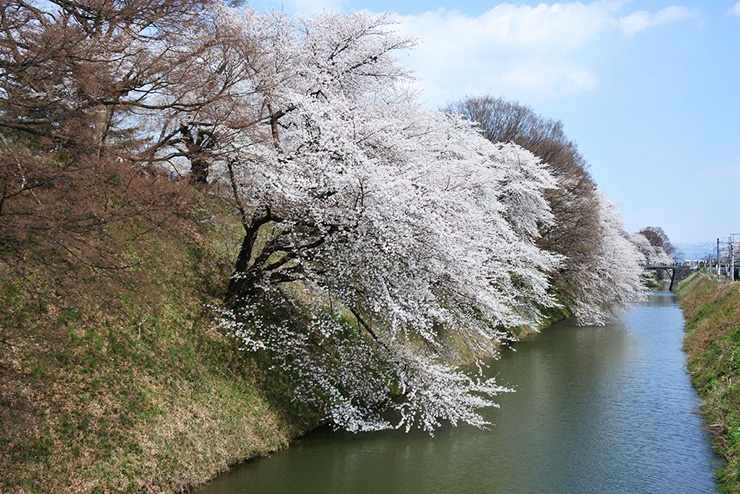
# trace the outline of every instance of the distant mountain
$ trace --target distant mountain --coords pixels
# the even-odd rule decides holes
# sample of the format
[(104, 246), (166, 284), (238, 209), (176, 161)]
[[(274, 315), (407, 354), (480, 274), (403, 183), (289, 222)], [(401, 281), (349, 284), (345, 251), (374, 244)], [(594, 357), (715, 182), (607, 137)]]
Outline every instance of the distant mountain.
[(708, 256), (716, 256), (716, 242), (708, 241), (707, 242), (689, 243), (673, 243), (676, 250), (683, 253), (682, 258), (687, 260), (702, 259)]

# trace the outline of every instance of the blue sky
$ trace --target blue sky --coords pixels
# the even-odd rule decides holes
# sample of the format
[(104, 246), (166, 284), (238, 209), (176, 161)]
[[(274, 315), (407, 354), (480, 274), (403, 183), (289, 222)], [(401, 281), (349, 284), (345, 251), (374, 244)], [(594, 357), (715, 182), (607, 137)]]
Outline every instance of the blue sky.
[(440, 0), (401, 2), (386, 0), (255, 0), (249, 4), (256, 9), (281, 9), (296, 15), (326, 10), (347, 11), (395, 12), (399, 30), (420, 40), (415, 50), (402, 56), (401, 62), (414, 70), (423, 103), (433, 109), (472, 94), (500, 96), (524, 103), (542, 115), (563, 121), (567, 135), (578, 144), (599, 187), (618, 203), (628, 231), (635, 231), (644, 226), (662, 226), (674, 242), (701, 242), (740, 232), (740, 4), (737, 0), (685, 1), (646, 0), (642, 1), (552, 2), (519, 1), (506, 3)]

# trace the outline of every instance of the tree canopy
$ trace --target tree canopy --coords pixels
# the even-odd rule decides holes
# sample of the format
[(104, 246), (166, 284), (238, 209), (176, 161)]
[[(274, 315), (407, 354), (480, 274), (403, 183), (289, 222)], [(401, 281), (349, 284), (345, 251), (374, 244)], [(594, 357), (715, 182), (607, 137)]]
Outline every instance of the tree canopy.
[[(207, 0), (130, 1), (56, 0), (49, 2), (9, 1), (1, 32), (0, 129), (17, 167), (3, 173), (0, 225), (13, 225), (6, 202), (34, 208), (37, 187), (61, 187), (58, 170), (111, 162), (142, 176), (186, 176), (191, 185), (228, 200), (245, 231), (222, 307), (217, 308), (221, 326), (248, 350), (262, 352), (296, 378), (296, 397), (316, 404), (333, 424), (353, 431), (416, 426), (431, 432), (444, 422), (486, 425), (476, 409), (493, 405), (495, 395), (505, 390), (492, 379), (456, 368), (454, 340), (477, 357), (495, 354), (499, 346), (511, 341), (514, 327), (540, 325), (543, 310), (556, 306), (559, 293), (583, 323), (604, 323), (613, 304), (621, 305), (639, 295), (640, 256), (624, 234), (616, 209), (596, 188), (575, 145), (566, 139), (558, 122), (543, 120), (524, 107), (499, 100), (472, 100), (444, 112), (424, 110), (407, 88), (408, 74), (395, 57), (414, 42), (393, 32), (387, 15), (331, 14), (300, 18)], [(94, 216), (110, 214), (104, 192), (89, 203), (105, 204)]]
[[(540, 116), (527, 106), (500, 98), (485, 96), (467, 98), (449, 106), (447, 110), (461, 114), (477, 123), (483, 136), (492, 142), (511, 142), (526, 148), (548, 165), (558, 186), (547, 190), (544, 195), (553, 214), (553, 222), (538, 224), (540, 235), (537, 244), (542, 248), (560, 255), (563, 260), (558, 270), (549, 274), (553, 287), (582, 324), (603, 323), (610, 308), (620, 307), (639, 296), (641, 289), (639, 274), (633, 269), (634, 257), (630, 249), (620, 237), (625, 235), (613, 205), (598, 190), (587, 170), (587, 162), (578, 151), (576, 144), (566, 136), (561, 122)], [(615, 256), (607, 254), (616, 247), (615, 243), (621, 244), (622, 260), (612, 265)]]

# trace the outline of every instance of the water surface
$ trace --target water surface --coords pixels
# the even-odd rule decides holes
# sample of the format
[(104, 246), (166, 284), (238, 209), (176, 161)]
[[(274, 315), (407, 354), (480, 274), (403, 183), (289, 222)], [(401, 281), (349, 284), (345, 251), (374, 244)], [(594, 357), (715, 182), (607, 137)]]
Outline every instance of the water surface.
[(529, 341), (518, 344), (490, 367), (500, 383), (515, 388), (517, 392), (498, 397), (501, 407), (484, 412), (493, 425), (488, 431), (469, 427), (444, 427), (433, 437), (418, 431), (407, 434), (397, 431), (356, 434), (319, 430), (269, 458), (249, 462), (209, 484), (200, 494), (269, 493), (404, 493), (716, 493), (713, 471), (718, 465), (698, 412), (699, 402), (687, 375), (682, 347), (683, 319), (673, 294), (656, 291), (645, 303), (637, 304), (606, 327), (577, 327), (570, 320), (558, 324)]

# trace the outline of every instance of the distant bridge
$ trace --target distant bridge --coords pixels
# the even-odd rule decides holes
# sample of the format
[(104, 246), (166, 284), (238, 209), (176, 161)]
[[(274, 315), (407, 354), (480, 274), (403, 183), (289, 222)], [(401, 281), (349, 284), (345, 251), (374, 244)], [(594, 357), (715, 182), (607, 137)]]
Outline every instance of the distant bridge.
[(673, 291), (674, 286), (676, 282), (684, 279), (693, 271), (698, 269), (694, 266), (682, 264), (649, 264), (642, 267), (646, 270), (671, 270), (671, 282), (669, 287), (669, 291)]

